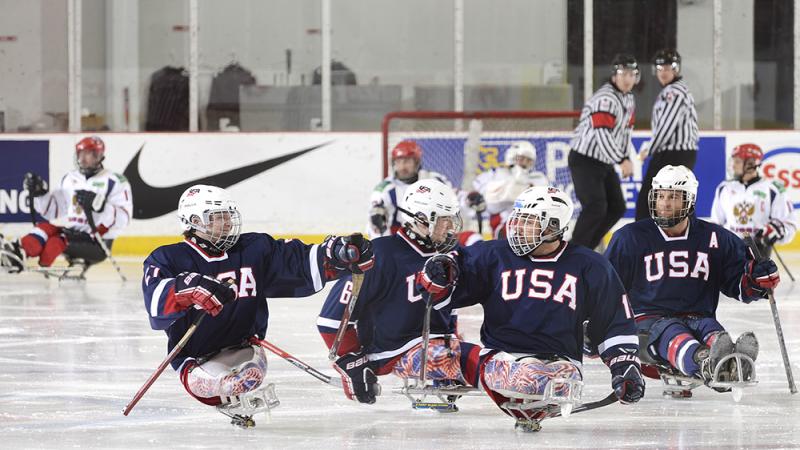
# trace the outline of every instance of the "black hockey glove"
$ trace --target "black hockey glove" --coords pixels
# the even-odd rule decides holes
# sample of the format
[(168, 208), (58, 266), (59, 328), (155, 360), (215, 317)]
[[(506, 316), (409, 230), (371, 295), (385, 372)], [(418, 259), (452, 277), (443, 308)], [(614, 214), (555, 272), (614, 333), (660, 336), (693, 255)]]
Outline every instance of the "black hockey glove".
[(383, 234), (387, 229), (387, 211), (385, 207), (381, 204), (375, 204), (370, 210), (370, 220), (371, 224), (378, 233)]
[(612, 387), (621, 404), (630, 404), (638, 402), (644, 396), (645, 390), (645, 383), (641, 373), (639, 358), (634, 355), (628, 354), (623, 354), (612, 359), (609, 365), (612, 376)]
[(451, 256), (442, 254), (431, 256), (424, 264), (423, 270), (417, 273), (416, 282), (420, 289), (424, 290), (430, 293), (434, 301), (438, 301), (444, 298), (448, 295), (450, 290), (456, 283), (459, 276), (459, 268), (457, 262)]
[(39, 176), (35, 174), (29, 172), (24, 175), (23, 186), (24, 190), (28, 191), (30, 197), (38, 197), (44, 195), (48, 192), (48, 186), (46, 182)]
[(366, 354), (349, 353), (342, 356), (335, 361), (333, 365), (334, 369), (341, 374), (343, 390), (347, 398), (351, 400), (355, 400), (361, 403), (372, 404), (376, 402), (376, 398), (380, 393), (380, 386), (373, 369), (375, 363), (368, 360)]
[(236, 300), (238, 296), (236, 286), (231, 280), (224, 281), (220, 281), (212, 277), (192, 272), (182, 272), (175, 278), (175, 299), (178, 306), (183, 310), (189, 308), (192, 304), (214, 316), (220, 313), (224, 304)]
[(347, 270), (353, 273), (363, 273), (372, 268), (374, 264), (374, 255), (372, 249), (372, 243), (360, 234), (360, 233), (356, 233), (349, 236), (331, 236), (327, 238), (323, 244), (325, 251), (326, 262), (335, 268), (341, 270)]
[(471, 191), (467, 196), (467, 202), (469, 207), (479, 213), (484, 212), (487, 207), (486, 201), (483, 195), (476, 191)]
[(776, 219), (771, 219), (764, 228), (758, 231), (755, 236), (757, 241), (763, 244), (763, 246), (768, 247), (773, 246), (778, 241), (784, 238), (786, 232), (784, 223)]
[(75, 193), (76, 202), (86, 211), (98, 211), (102, 210), (102, 207), (98, 208), (94, 207), (99, 205), (95, 205), (95, 201), (97, 200), (97, 195), (95, 192), (87, 190), (77, 190)]

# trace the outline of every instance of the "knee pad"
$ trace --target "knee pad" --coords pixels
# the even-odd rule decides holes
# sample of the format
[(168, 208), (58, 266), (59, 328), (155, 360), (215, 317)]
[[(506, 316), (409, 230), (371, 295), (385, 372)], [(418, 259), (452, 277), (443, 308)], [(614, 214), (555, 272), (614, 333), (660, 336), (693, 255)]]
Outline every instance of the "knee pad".
[(61, 231), (61, 228), (46, 222), (41, 222), (34, 227), (29, 233), (20, 239), (20, 245), (25, 251), (26, 255), (33, 257), (39, 256), (44, 248), (47, 241), (52, 237), (59, 236)]
[[(427, 368), (426, 378), (430, 380), (450, 380), (465, 381), (460, 367), (461, 349), (460, 341), (453, 336), (447, 339), (441, 338), (430, 339), (426, 364)], [(418, 378), (420, 373), (422, 349), (420, 344), (403, 354), (393, 368), (392, 373), (401, 378)]]
[(263, 347), (250, 346), (240, 349), (224, 350), (206, 362), (187, 367), (182, 380), (187, 390), (199, 400), (232, 397), (254, 390), (262, 384), (267, 372), (267, 360)]
[[(529, 399), (542, 397), (551, 381), (560, 379), (572, 381), (579, 381), (583, 379), (579, 368), (571, 362), (562, 360), (548, 361), (531, 356), (519, 358), (504, 352), (500, 352), (490, 359), (485, 365), (481, 376), (484, 387), (509, 398)], [(554, 394), (563, 394), (563, 391), (569, 390), (569, 385), (559, 382), (553, 389)]]

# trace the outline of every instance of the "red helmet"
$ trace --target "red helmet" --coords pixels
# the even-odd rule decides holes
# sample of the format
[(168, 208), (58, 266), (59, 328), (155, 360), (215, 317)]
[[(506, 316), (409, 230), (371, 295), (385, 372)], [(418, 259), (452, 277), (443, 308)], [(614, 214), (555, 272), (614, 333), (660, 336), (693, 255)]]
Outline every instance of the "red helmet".
[(95, 136), (89, 136), (91, 137), (86, 137), (79, 141), (76, 145), (76, 154), (84, 150), (88, 150), (94, 152), (96, 156), (100, 158), (104, 157), (105, 147), (104, 143), (99, 137)]
[(391, 160), (393, 161), (398, 158), (411, 158), (418, 162), (422, 160), (422, 150), (420, 146), (415, 142), (410, 140), (404, 140), (397, 144), (393, 149), (391, 153)]
[(751, 159), (755, 161), (756, 165), (760, 164), (763, 158), (763, 152), (761, 148), (757, 145), (752, 143), (747, 143), (736, 146), (733, 150), (732, 157), (739, 158), (743, 160)]

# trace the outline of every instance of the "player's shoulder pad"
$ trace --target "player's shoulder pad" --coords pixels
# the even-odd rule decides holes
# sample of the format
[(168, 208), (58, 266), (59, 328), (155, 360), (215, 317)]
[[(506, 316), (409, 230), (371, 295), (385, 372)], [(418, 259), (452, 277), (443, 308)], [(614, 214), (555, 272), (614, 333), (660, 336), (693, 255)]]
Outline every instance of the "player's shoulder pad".
[(382, 192), (387, 189), (387, 187), (391, 186), (393, 185), (391, 180), (387, 178), (388, 179), (385, 179), (380, 182), (375, 186), (374, 191), (381, 192)]
[(773, 189), (777, 190), (777, 192), (782, 194), (786, 192), (786, 188), (784, 184), (778, 180), (772, 180), (771, 184)]

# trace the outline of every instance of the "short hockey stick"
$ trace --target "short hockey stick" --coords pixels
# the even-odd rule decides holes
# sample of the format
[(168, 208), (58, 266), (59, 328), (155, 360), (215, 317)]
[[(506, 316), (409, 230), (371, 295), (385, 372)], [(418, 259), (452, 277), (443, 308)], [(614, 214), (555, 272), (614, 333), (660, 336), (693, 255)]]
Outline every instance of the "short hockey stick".
[(341, 378), (327, 375), (314, 368), (266, 340), (254, 338), (250, 341), (272, 352), (290, 363), (296, 367), (321, 381), (328, 384), (341, 387), (342, 383)]
[[(576, 407), (572, 410), (570, 414), (573, 414), (587, 411), (610, 405), (616, 403), (619, 399), (613, 391), (609, 395), (602, 399), (597, 401), (582, 404)], [(562, 415), (560, 411), (558, 411), (553, 414), (547, 417), (559, 417)]]
[(351, 296), (340, 320), (340, 324), (329, 352), (328, 359), (332, 361), (336, 360), (338, 356), (338, 351), (343, 339), (351, 317), (356, 305), (363, 281), (364, 275), (363, 273), (354, 273), (352, 276), (352, 285)]
[[(773, 291), (770, 289), (768, 293), (769, 302), (780, 349), (786, 374), (787, 380), (791, 394), (797, 394), (797, 388), (795, 384), (786, 346), (778, 311)], [(752, 236), (747, 235), (743, 238), (747, 244), (751, 249), (757, 261), (763, 261), (762, 256)]]
[(206, 317), (206, 313), (202, 312), (193, 322), (191, 326), (187, 330), (183, 336), (173, 349), (146, 381), (128, 404), (123, 410), (123, 413), (126, 417), (134, 407), (164, 370), (181, 351), (187, 343), (202, 321)]
[(782, 258), (775, 247), (773, 247), (772, 250), (775, 255), (792, 282), (795, 282), (795, 278)]
[(85, 213), (86, 213), (87, 221), (92, 231), (92, 235), (95, 240), (101, 248), (121, 278), (123, 282), (126, 282), (127, 280), (116, 261), (113, 257), (110, 250), (101, 236), (97, 229), (93, 218), (93, 214), (90, 210), (86, 210)]

